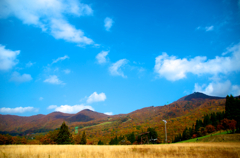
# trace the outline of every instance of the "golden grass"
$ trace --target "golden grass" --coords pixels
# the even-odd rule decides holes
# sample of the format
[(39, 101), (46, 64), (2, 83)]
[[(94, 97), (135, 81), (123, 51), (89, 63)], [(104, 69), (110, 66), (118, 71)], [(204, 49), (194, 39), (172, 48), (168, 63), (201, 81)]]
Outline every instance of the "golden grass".
[(115, 146), (103, 145), (105, 146), (89, 145), (6, 145), (0, 146), (0, 157), (3, 158), (51, 158), (79, 158), (83, 157), (96, 158), (149, 158), (161, 157), (168, 158), (174, 157), (189, 158), (222, 158), (235, 158), (240, 157), (240, 142), (236, 143), (189, 143), (175, 144), (153, 145), (145, 145)]

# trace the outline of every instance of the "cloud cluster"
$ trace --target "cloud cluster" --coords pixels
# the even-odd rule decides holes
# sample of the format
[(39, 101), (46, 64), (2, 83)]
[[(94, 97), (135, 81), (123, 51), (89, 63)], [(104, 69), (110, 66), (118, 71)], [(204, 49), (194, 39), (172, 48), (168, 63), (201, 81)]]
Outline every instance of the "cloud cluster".
[(205, 30), (206, 32), (213, 31), (214, 30), (214, 26), (212, 25), (210, 26), (202, 27), (200, 26), (195, 29), (200, 30)]
[(108, 17), (107, 16), (104, 20), (104, 26), (106, 30), (106, 31), (110, 31), (110, 27), (111, 28), (114, 21), (110, 18)]
[(106, 96), (105, 93), (96, 94), (98, 93), (96, 92), (95, 92), (89, 96), (87, 100), (87, 103), (91, 103), (96, 102), (105, 101), (106, 100)]
[(62, 71), (66, 74), (68, 74), (72, 71), (70, 69), (66, 69)]
[(33, 64), (30, 60), (26, 65), (26, 67), (30, 67), (36, 63), (34, 62)]
[(0, 70), (8, 70), (10, 69), (18, 63), (17, 56), (18, 54), (19, 56), (20, 52), (19, 50), (15, 51), (9, 50), (10, 49), (5, 49), (5, 46), (4, 46), (0, 44)]
[(47, 108), (50, 109), (54, 109), (54, 111), (57, 111), (65, 113), (69, 113), (73, 114), (77, 113), (82, 110), (87, 109), (94, 111), (94, 109), (90, 106), (85, 105), (81, 104), (82, 105), (72, 105), (74, 106), (68, 105), (63, 105), (59, 106), (55, 105), (51, 105)]
[(51, 105), (46, 109), (54, 109), (58, 107), (57, 105)]
[(114, 63), (109, 67), (109, 72), (110, 70), (111, 75), (118, 76), (122, 76), (123, 78), (127, 78), (127, 76), (125, 76), (121, 69), (121, 67), (122, 67), (129, 62), (128, 61), (127, 59), (122, 59)]
[[(116, 76), (120, 76), (124, 78), (127, 78), (122, 71), (122, 67), (128, 63), (128, 60), (126, 59), (120, 59), (122, 60), (118, 60), (117, 62), (111, 64), (110, 68), (109, 66), (109, 71), (111, 75)], [(98, 64), (103, 64), (107, 62), (107, 59), (106, 58), (109, 52), (110, 51), (100, 51), (102, 52), (98, 53), (96, 57)]]
[(20, 73), (19, 73), (15, 71), (16, 72), (13, 72), (11, 76), (10, 81), (22, 83), (23, 82), (27, 82), (32, 80), (32, 78), (30, 74), (26, 74), (20, 75)]
[(217, 56), (213, 59), (211, 59), (207, 60), (207, 57), (203, 56), (197, 56), (193, 58), (189, 59), (184, 58), (180, 59), (175, 56), (168, 56), (168, 54), (167, 53), (163, 53), (157, 57), (156, 56), (154, 70), (159, 76), (160, 77), (164, 77), (168, 80), (174, 81), (182, 79), (187, 77), (187, 73), (191, 73), (197, 75), (208, 74), (215, 75), (215, 76), (219, 74), (227, 74), (231, 72), (238, 71), (240, 70), (240, 43), (237, 43), (239, 44), (233, 46), (234, 49), (229, 48), (231, 49), (227, 50), (231, 52), (231, 56), (225, 57), (221, 56), (221, 57)]
[(32, 112), (32, 111), (36, 112), (39, 110), (33, 107), (20, 107), (12, 108), (8, 108), (2, 107), (4, 108), (0, 108), (0, 113), (4, 113), (9, 114), (17, 113)]
[(46, 80), (45, 78), (44, 82), (52, 84), (60, 84), (64, 85), (65, 83), (63, 81), (59, 80), (59, 78), (55, 75), (51, 75), (53, 76), (49, 76)]
[(93, 11), (90, 6), (79, 2), (78, 0), (33, 0), (35, 1), (29, 0), (2, 0), (0, 3), (0, 18), (4, 18), (14, 16), (23, 21), (24, 24), (28, 24), (33, 25), (40, 28), (44, 31), (48, 32), (57, 39), (63, 39), (67, 41), (76, 43), (82, 45), (88, 44), (92, 44), (93, 40), (85, 36), (83, 31), (77, 29), (67, 21), (65, 15), (73, 15), (79, 17), (79, 16), (92, 15)]
[(228, 80), (224, 82), (212, 82), (207, 85), (206, 84), (200, 85), (198, 85), (198, 83), (195, 84), (194, 89), (195, 92), (200, 92), (204, 93), (208, 95), (215, 96), (219, 96), (226, 97), (226, 95), (230, 94), (234, 94), (232, 95), (236, 96), (240, 95), (240, 86), (236, 85), (232, 85), (230, 81)]
[(106, 112), (103, 114), (109, 115), (113, 115), (113, 113), (111, 112)]
[[(82, 110), (87, 109), (94, 111), (94, 108), (93, 107), (88, 105), (81, 104), (79, 105), (72, 105), (74, 106), (68, 105), (63, 105), (59, 106), (55, 105), (51, 105), (46, 109), (54, 109), (54, 111), (58, 111), (66, 113), (76, 113)], [(101, 93), (99, 94), (96, 92), (95, 92), (88, 97), (85, 97), (84, 99), (88, 98), (86, 102), (89, 103), (104, 101), (106, 100), (106, 96), (105, 93)]]
[(66, 60), (64, 59), (69, 59), (69, 58), (66, 54), (65, 56), (57, 58), (56, 60), (53, 60), (52, 64), (57, 63), (59, 61)]
[(107, 62), (106, 57), (108, 55), (109, 51), (102, 51), (98, 54), (97, 54), (96, 58), (99, 64), (103, 64)]
[(209, 26), (205, 27), (205, 29), (208, 33), (208, 31), (213, 31), (214, 27), (215, 26)]

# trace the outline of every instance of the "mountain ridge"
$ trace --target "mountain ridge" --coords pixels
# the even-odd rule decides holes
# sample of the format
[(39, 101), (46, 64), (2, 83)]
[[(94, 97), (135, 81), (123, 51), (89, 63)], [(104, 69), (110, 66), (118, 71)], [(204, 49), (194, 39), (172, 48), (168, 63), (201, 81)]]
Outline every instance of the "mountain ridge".
[(210, 96), (200, 92), (195, 92), (189, 95), (187, 95), (177, 100), (178, 101), (190, 101), (194, 99), (224, 99), (225, 97)]
[[(70, 128), (74, 126), (89, 126), (111, 121), (112, 122), (117, 122), (122, 123), (131, 120), (138, 120), (140, 124), (146, 121), (144, 119), (150, 119), (154, 118), (165, 119), (171, 118), (180, 117), (197, 109), (201, 107), (206, 108), (211, 105), (211, 100), (220, 100), (225, 98), (209, 96), (198, 92), (185, 96), (170, 104), (162, 106), (151, 106), (138, 109), (127, 114), (107, 115), (87, 109), (82, 110), (75, 114), (70, 114), (56, 111), (49, 114), (45, 115), (40, 114), (27, 117), (25, 117), (14, 115), (0, 115), (0, 121), (1, 119), (0, 128), (0, 132), (25, 133), (29, 132), (35, 133), (44, 131), (48, 130), (52, 130), (60, 127), (63, 121), (66, 121)], [(210, 102), (209, 106), (206, 102)], [(223, 104), (221, 102), (221, 107)]]

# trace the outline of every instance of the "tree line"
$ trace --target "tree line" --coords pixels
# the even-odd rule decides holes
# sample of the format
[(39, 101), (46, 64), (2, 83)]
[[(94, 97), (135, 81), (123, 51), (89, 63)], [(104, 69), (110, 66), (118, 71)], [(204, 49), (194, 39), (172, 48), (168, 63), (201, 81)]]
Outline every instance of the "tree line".
[[(208, 114), (204, 115), (203, 119), (196, 120), (196, 123), (191, 126), (193, 127), (186, 127), (182, 133), (178, 134), (172, 142), (176, 142), (198, 137), (203, 136), (214, 131), (225, 130), (229, 131), (233, 133), (236, 132), (240, 132), (240, 98), (235, 98), (231, 95), (226, 97), (225, 108), (225, 112), (220, 112)], [(36, 135), (35, 139), (31, 138), (16, 136), (12, 136), (8, 134), (4, 135), (0, 134), (0, 144), (60, 144), (87, 144), (86, 135), (85, 131), (76, 135), (72, 135), (69, 130), (68, 126), (67, 126), (64, 121), (60, 128), (53, 131), (49, 131), (46, 135)], [(138, 144), (161, 143), (155, 128), (148, 127), (147, 131), (137, 134), (133, 132), (122, 136), (116, 136), (112, 138), (107, 144), (112, 145), (117, 145), (119, 144), (123, 145)], [(103, 145), (104, 143), (99, 138), (98, 145)], [(125, 119), (121, 121), (126, 121)]]
[(74, 136), (73, 137), (69, 130), (69, 129), (65, 122), (63, 122), (60, 128), (53, 131), (48, 132), (47, 134), (43, 135), (35, 136), (37, 137), (33, 140), (27, 140), (25, 137), (13, 136), (6, 134), (8, 135), (1, 135), (0, 133), (0, 144), (28, 144), (26, 143), (33, 144), (85, 144), (87, 143), (85, 131), (83, 131), (82, 136), (80, 133)]
[[(111, 138), (110, 142), (107, 144), (112, 145), (123, 145), (140, 144), (159, 144), (160, 142), (158, 135), (155, 129), (156, 128), (151, 128), (149, 127), (146, 132), (143, 132), (137, 135), (133, 132), (124, 136), (118, 136), (120, 137), (115, 136), (114, 138)], [(100, 139), (98, 143), (99, 145), (103, 145), (104, 144)]]
[(240, 102), (239, 98), (234, 98), (232, 95), (228, 96), (228, 94), (226, 98), (225, 109), (225, 113), (224, 111), (222, 112), (212, 113), (204, 115), (203, 120), (201, 119), (196, 120), (195, 126), (193, 123), (192, 127), (186, 127), (183, 132), (177, 135), (173, 141), (173, 142), (177, 142), (203, 136), (209, 133), (214, 133), (212, 132), (223, 130), (230, 131), (231, 133), (240, 132)]

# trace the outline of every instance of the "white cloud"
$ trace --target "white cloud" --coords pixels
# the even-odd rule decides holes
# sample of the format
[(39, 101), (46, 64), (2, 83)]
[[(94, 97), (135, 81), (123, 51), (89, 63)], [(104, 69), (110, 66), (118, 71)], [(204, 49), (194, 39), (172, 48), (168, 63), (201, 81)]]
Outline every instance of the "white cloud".
[(57, 58), (56, 60), (53, 60), (52, 64), (57, 63), (59, 61), (66, 60), (64, 59), (69, 59), (69, 58), (66, 54), (65, 56)]
[(74, 106), (66, 105), (57, 106), (55, 105), (51, 105), (47, 108), (50, 109), (54, 109), (54, 111), (57, 111), (65, 113), (75, 113), (73, 114), (77, 113), (82, 110), (87, 109), (94, 111), (94, 109), (90, 106), (85, 105), (81, 104), (82, 105), (72, 105)]
[(95, 92), (89, 96), (87, 100), (87, 103), (97, 102), (104, 101), (106, 100), (106, 96), (105, 93), (96, 94), (98, 93), (96, 92)]
[(208, 26), (206, 27), (205, 28), (206, 32), (211, 31), (213, 31), (214, 27), (215, 26)]
[(231, 46), (226, 49), (227, 51), (222, 53), (222, 57), (223, 56), (230, 53), (235, 52), (240, 52), (240, 43), (237, 44), (232, 46)]
[(93, 42), (91, 39), (87, 38), (81, 30), (76, 28), (67, 22), (65, 15), (73, 15), (79, 17), (79, 16), (92, 15), (93, 11), (90, 6), (79, 2), (78, 0), (33, 0), (35, 1), (29, 0), (4, 0), (0, 2), (0, 18), (5, 18), (13, 16), (23, 21), (24, 24), (32, 25), (42, 29), (44, 31), (48, 32), (57, 39), (63, 39), (67, 41), (76, 43), (81, 44), (92, 44)]
[(56, 109), (57, 107), (57, 105), (51, 105), (46, 109)]
[(109, 51), (101, 51), (98, 55), (97, 53), (96, 59), (97, 59), (99, 64), (107, 63), (106, 62), (106, 56), (108, 55)]
[(16, 59), (17, 55), (21, 54), (20, 53), (20, 51), (19, 50), (15, 51), (9, 50), (10, 49), (5, 49), (5, 46), (4, 46), (0, 44), (0, 70), (8, 70), (10, 69), (18, 63), (18, 60)]
[(22, 107), (10, 108), (2, 107), (4, 108), (0, 108), (0, 112), (3, 113), (11, 114), (14, 113), (18, 113), (31, 112), (32, 111), (36, 112), (39, 110), (33, 107)]
[(82, 31), (69, 24), (69, 23), (64, 20), (54, 19), (52, 19), (51, 22), (51, 34), (57, 39), (63, 39), (69, 42), (71, 42), (78, 43), (79, 45), (83, 44), (83, 45), (87, 44), (91, 44), (93, 43), (92, 39), (86, 37)]
[(82, 102), (86, 100), (87, 100), (88, 97), (86, 95), (85, 97), (80, 99), (79, 101)]
[(239, 96), (240, 94), (240, 85), (233, 85), (232, 88), (232, 94), (235, 96)]
[(206, 32), (213, 31), (214, 30), (214, 26), (212, 25), (213, 26), (209, 26), (203, 27), (199, 26), (195, 29), (198, 30), (205, 30)]
[(40, 97), (39, 100), (41, 101), (45, 98), (42, 97)]
[(118, 76), (122, 76), (124, 78), (128, 77), (124, 75), (121, 69), (121, 67), (125, 65), (126, 63), (127, 65), (128, 60), (126, 59), (122, 59), (118, 61), (117, 62), (112, 64), (109, 68), (109, 70), (112, 76), (113, 75)]
[(72, 71), (68, 69), (66, 69), (62, 71), (66, 74), (68, 74)]
[(20, 75), (20, 73), (19, 73), (15, 71), (16, 72), (13, 72), (11, 76), (10, 81), (17, 82), (21, 82), (19, 83), (23, 82), (27, 82), (32, 80), (32, 78), (30, 74), (26, 74)]
[(227, 74), (231, 72), (238, 71), (240, 70), (240, 43), (236, 45), (235, 44), (234, 49), (229, 49), (230, 52), (231, 50), (231, 56), (225, 57), (221, 57), (217, 56), (213, 59), (209, 59), (208, 61), (206, 56), (197, 56), (193, 58), (189, 59), (183, 58), (184, 59), (179, 59), (175, 56), (169, 56), (165, 53), (163, 53), (157, 57), (156, 56), (154, 70), (159, 76), (160, 77), (164, 77), (168, 80), (174, 81), (186, 78), (187, 73), (190, 73), (198, 75), (207, 74), (215, 75), (222, 74)]
[(113, 22), (113, 20), (111, 18), (107, 17), (106, 17), (104, 21), (104, 26), (107, 31), (109, 31), (112, 26)]
[(113, 115), (113, 113), (111, 112), (106, 112), (103, 114), (109, 115)]
[(240, 86), (236, 85), (232, 85), (230, 81), (228, 80), (224, 82), (212, 82), (207, 85), (206, 84), (200, 85), (197, 84), (199, 83), (195, 83), (194, 90), (196, 92), (201, 92), (207, 94), (207, 95), (216, 96), (226, 97), (226, 95), (231, 94), (233, 94), (235, 96), (240, 95)]
[(35, 65), (35, 61), (33, 64), (30, 60), (26, 65), (26, 67), (31, 67), (34, 63)]
[(53, 76), (48, 76), (50, 77), (43, 81), (45, 82), (53, 84), (64, 84), (62, 85), (66, 84), (61, 81), (61, 79), (60, 81), (56, 75), (51, 75)]

